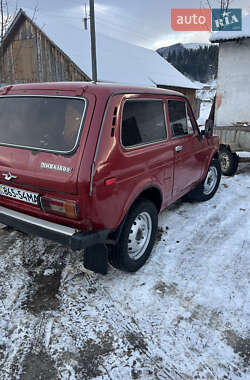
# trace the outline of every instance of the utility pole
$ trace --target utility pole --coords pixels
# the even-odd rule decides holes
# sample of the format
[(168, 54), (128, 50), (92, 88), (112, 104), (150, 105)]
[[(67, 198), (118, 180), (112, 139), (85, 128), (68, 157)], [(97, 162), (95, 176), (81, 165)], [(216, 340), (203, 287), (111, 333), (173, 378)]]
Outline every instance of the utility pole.
[(95, 28), (95, 24), (94, 5), (94, 0), (89, 0), (90, 10), (90, 25), (91, 43), (91, 50), (92, 68), (92, 80), (95, 82), (97, 82), (97, 70), (96, 51), (96, 43)]

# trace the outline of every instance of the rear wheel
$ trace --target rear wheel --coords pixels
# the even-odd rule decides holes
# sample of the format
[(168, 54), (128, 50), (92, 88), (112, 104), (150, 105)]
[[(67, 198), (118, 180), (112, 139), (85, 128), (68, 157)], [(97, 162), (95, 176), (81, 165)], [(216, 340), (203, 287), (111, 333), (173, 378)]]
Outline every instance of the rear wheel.
[(158, 213), (154, 204), (150, 201), (144, 199), (139, 201), (133, 206), (128, 215), (123, 226), (118, 244), (110, 247), (109, 260), (112, 265), (117, 268), (129, 272), (135, 272), (146, 262), (152, 250), (155, 240), (158, 223)]
[(218, 188), (220, 182), (221, 176), (221, 170), (220, 165), (218, 160), (214, 159), (213, 159), (210, 164), (205, 180), (189, 193), (187, 194), (186, 198), (187, 198), (192, 201), (206, 201), (212, 198), (216, 192)]
[(238, 166), (239, 158), (237, 154), (236, 153), (232, 153), (228, 148), (224, 147), (222, 147), (219, 152), (219, 160), (221, 168), (222, 174), (227, 176), (231, 176), (235, 174), (237, 170)]

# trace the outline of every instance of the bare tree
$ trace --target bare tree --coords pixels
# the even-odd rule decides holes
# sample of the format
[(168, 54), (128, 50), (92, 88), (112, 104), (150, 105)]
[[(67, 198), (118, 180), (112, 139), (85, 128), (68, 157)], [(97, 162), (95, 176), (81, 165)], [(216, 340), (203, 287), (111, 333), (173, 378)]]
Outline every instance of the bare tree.
[(17, 11), (17, 6), (13, 13), (10, 13), (9, 9), (8, 0), (0, 0), (0, 83), (5, 81), (4, 80), (4, 54), (2, 42), (5, 33), (11, 21), (15, 15)]
[[(18, 9), (17, 0), (16, 1), (14, 9), (13, 6), (10, 12), (9, 9), (10, 0), (0, 0), (0, 83), (9, 83), (11, 73), (12, 73), (13, 69), (12, 65), (6, 63), (4, 37), (7, 30), (12, 21), (18, 13)], [(19, 48), (15, 50), (15, 56), (11, 58), (17, 60), (21, 52), (22, 46), (20, 43)], [(34, 7), (33, 14), (31, 20), (34, 21), (37, 15), (38, 11), (38, 3)]]
[(221, 0), (220, 3), (220, 7), (222, 11), (227, 11), (229, 7), (230, 3), (230, 0)]
[[(231, 2), (233, 1), (231, 0), (218, 0), (218, 3), (220, 3), (220, 9), (223, 11), (227, 11)], [(211, 4), (211, 0), (206, 0), (207, 4), (210, 9), (212, 8)]]
[(13, 16), (13, 15), (10, 14), (7, 0), (0, 0), (0, 42), (2, 41), (4, 34)]

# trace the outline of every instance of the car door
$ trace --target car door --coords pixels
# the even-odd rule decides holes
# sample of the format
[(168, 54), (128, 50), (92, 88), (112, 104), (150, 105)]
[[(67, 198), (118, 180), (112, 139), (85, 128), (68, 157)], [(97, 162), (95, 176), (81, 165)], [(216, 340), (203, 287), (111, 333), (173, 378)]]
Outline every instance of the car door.
[(186, 99), (181, 97), (179, 98), (173, 98), (168, 100), (168, 106), (167, 104), (169, 122), (173, 144), (174, 154), (174, 175), (173, 196), (185, 192), (185, 189), (194, 183), (199, 181), (203, 171), (204, 162), (205, 155), (207, 154), (196, 124), (195, 124), (190, 111), (189, 105)]

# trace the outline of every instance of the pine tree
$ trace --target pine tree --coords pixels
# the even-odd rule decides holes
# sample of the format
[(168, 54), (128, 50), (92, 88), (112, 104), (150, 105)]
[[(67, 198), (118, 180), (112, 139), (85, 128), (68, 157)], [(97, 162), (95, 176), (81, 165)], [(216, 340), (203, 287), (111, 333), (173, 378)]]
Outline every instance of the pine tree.
[(216, 78), (217, 74), (218, 56), (218, 47), (212, 45), (210, 46), (200, 47), (196, 49), (173, 50), (169, 52), (167, 59), (174, 67), (187, 76), (194, 80), (200, 81), (204, 83), (211, 79)]

